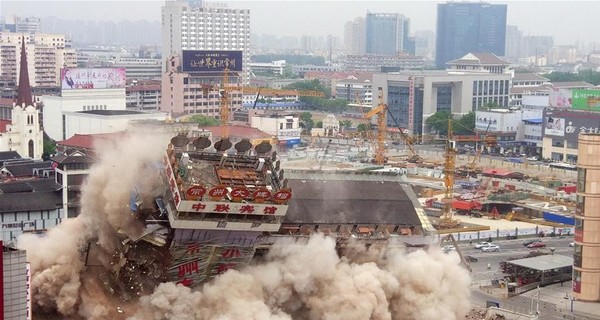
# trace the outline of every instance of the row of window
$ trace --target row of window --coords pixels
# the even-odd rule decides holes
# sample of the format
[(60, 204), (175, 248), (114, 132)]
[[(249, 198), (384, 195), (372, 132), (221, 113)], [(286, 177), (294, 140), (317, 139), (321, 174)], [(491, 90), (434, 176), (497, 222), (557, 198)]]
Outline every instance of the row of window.
[(89, 106), (83, 106), (83, 110), (85, 111), (96, 110), (107, 110), (107, 105), (91, 105)]
[(542, 141), (542, 137), (541, 136), (525, 135), (524, 134), (524, 139), (527, 140), (531, 140)]
[(553, 138), (552, 141), (552, 147), (555, 147), (564, 148), (565, 146), (566, 145), (568, 149), (577, 149), (578, 146), (576, 141), (569, 141), (571, 140)]
[(503, 95), (509, 93), (509, 80), (480, 80), (473, 82), (473, 94), (478, 96), (483, 95)]

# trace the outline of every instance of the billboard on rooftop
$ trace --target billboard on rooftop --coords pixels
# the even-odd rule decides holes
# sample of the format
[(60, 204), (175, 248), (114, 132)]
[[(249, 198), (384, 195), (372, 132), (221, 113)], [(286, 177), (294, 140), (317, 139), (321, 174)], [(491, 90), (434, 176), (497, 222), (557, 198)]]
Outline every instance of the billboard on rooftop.
[(242, 51), (224, 51), (202, 50), (184, 50), (182, 53), (182, 72), (223, 72), (226, 68), (230, 71), (242, 72)]
[(594, 111), (600, 111), (600, 90), (595, 90), (577, 89), (573, 91), (572, 97), (573, 103), (572, 108), (577, 110)]
[(61, 90), (88, 89), (125, 88), (126, 82), (126, 74), (124, 68), (63, 68), (61, 71)]

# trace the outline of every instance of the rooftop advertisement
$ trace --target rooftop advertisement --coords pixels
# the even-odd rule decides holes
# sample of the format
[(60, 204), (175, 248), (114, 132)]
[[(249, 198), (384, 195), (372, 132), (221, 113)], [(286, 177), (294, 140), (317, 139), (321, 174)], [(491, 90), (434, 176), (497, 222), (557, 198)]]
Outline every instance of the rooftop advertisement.
[(571, 107), (572, 103), (572, 89), (556, 88), (552, 88), (549, 93), (549, 104), (551, 107), (562, 108), (567, 108)]
[(221, 72), (227, 69), (240, 72), (242, 71), (242, 51), (223, 51), (201, 50), (184, 50), (182, 54), (183, 61), (182, 64), (182, 72)]
[(591, 90), (577, 89), (573, 91), (572, 97), (573, 101), (572, 108), (577, 110), (596, 111), (600, 111), (600, 90)]
[(63, 68), (61, 71), (61, 90), (88, 89), (125, 88), (126, 80), (125, 68)]
[(600, 113), (594, 113), (578, 111), (558, 111), (548, 111), (544, 112), (543, 121), (543, 135), (548, 136), (566, 139), (568, 141), (576, 143), (580, 133), (600, 133)]

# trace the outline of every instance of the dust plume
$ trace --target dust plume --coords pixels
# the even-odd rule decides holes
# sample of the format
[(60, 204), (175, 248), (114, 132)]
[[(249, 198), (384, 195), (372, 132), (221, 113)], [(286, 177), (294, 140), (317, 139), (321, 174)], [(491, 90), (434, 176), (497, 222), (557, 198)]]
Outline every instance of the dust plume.
[(85, 267), (84, 256), (88, 243), (95, 242), (100, 249), (96, 258), (99, 267), (102, 271), (111, 269), (109, 256), (121, 245), (116, 235), (117, 229), (128, 235), (135, 235), (145, 227), (137, 221), (128, 206), (131, 191), (136, 187), (142, 192), (149, 192), (155, 182), (156, 175), (147, 174), (145, 165), (153, 161), (159, 161), (167, 141), (166, 137), (128, 134), (115, 139), (98, 141), (95, 150), (97, 161), (91, 169), (81, 192), (81, 214), (76, 218), (63, 220), (61, 224), (51, 230), (43, 237), (25, 234), (17, 239), (18, 247), (27, 251), (27, 256), (31, 266), (31, 283), (34, 308), (43, 311), (57, 311), (62, 315), (67, 317), (82, 316), (87, 319), (106, 319), (107, 299), (103, 298), (103, 288), (97, 285), (97, 271)]
[(462, 319), (469, 309), (470, 279), (468, 272), (459, 266), (459, 257), (454, 254), (446, 255), (438, 248), (408, 253), (401, 249), (389, 249), (382, 255), (371, 255), (371, 262), (362, 257), (360, 263), (337, 255), (334, 240), (322, 235), (314, 235), (306, 242), (280, 241), (273, 246), (265, 262), (239, 271), (230, 270), (196, 292), (173, 284), (160, 284), (152, 295), (141, 299), (138, 313), (129, 320), (156, 319), (191, 319), (266, 320), (295, 319), (299, 320), (328, 319), (362, 320), (443, 319)]

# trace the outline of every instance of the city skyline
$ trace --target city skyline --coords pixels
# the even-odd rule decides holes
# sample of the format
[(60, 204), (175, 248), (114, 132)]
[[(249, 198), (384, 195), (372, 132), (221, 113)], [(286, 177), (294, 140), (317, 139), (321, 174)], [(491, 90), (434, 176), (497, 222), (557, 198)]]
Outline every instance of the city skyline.
[[(411, 20), (411, 32), (436, 29), (436, 20), (437, 4), (445, 1), (372, 1), (367, 2), (351, 1), (284, 1), (275, 2), (269, 1), (218, 1), (230, 8), (250, 9), (251, 15), (251, 32), (257, 34), (273, 34), (279, 36), (300, 36), (304, 35), (325, 36), (330, 34), (342, 38), (345, 23), (357, 17), (365, 17), (367, 12), (380, 13), (401, 13)], [(491, 4), (508, 4), (507, 25), (515, 25), (526, 35), (554, 36), (557, 45), (573, 45), (577, 40), (600, 43), (600, 21), (595, 19), (594, 13), (600, 11), (600, 2), (586, 1), (492, 1)], [(1, 5), (2, 17), (7, 18), (13, 15), (24, 16), (34, 16), (42, 18), (53, 16), (68, 19), (121, 21), (126, 20), (139, 20), (160, 21), (161, 9), (165, 1), (160, 0), (98, 1), (25, 1), (3, 0)], [(142, 4), (145, 10), (138, 10)], [(577, 17), (577, 19), (567, 19), (567, 17)], [(311, 17), (309, 22), (306, 17)]]

